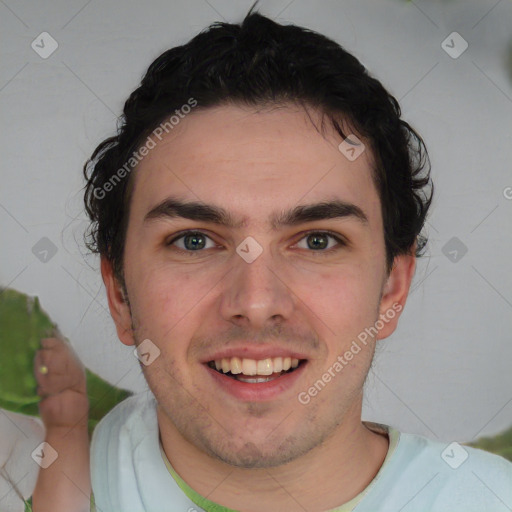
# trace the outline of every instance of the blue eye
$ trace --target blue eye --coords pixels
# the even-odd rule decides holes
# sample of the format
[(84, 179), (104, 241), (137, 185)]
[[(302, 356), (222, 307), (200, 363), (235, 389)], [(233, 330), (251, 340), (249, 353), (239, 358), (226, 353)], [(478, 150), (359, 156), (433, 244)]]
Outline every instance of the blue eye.
[[(210, 237), (200, 231), (185, 231), (165, 244), (168, 246), (175, 246), (180, 250), (189, 254), (196, 252), (202, 252), (203, 249), (209, 249), (217, 247)], [(306, 240), (306, 246), (298, 248), (305, 249), (310, 249), (310, 252), (323, 253), (329, 254), (336, 245), (341, 247), (347, 245), (341, 238), (329, 232), (321, 231), (313, 231), (305, 234), (296, 245), (299, 246), (299, 244)], [(335, 244), (330, 245), (330, 241), (334, 240)], [(210, 244), (208, 247), (208, 240)]]
[(336, 244), (342, 246), (346, 245), (343, 240), (337, 236), (328, 232), (310, 232), (303, 237), (299, 243), (306, 240), (306, 247), (302, 247), (300, 248), (311, 249), (316, 252), (327, 252), (331, 249), (333, 245), (329, 246), (329, 239), (334, 240)]
[[(183, 246), (178, 246), (178, 248), (188, 252), (195, 252), (199, 251), (204, 248), (211, 248), (215, 246), (213, 242), (208, 236), (201, 232), (195, 231), (189, 231), (184, 233), (170, 241), (167, 245), (172, 245), (179, 241), (183, 240)], [(213, 243), (212, 247), (206, 247), (206, 241), (209, 240)]]

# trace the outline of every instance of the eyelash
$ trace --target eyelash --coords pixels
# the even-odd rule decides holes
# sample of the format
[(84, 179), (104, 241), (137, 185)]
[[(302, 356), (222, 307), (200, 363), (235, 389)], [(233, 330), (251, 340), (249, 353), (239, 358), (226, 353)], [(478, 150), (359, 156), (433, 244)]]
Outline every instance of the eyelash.
[[(321, 231), (313, 230), (304, 233), (303, 236), (295, 243), (298, 243), (309, 236), (314, 234), (321, 235), (326, 235), (334, 239), (338, 243), (339, 247), (333, 247), (329, 249), (317, 250), (309, 250), (308, 252), (316, 253), (319, 256), (328, 255), (342, 247), (349, 245), (338, 235), (329, 231)], [(181, 233), (165, 244), (166, 246), (170, 246), (179, 240), (189, 235), (199, 234), (213, 241), (212, 238), (202, 231), (194, 230), (189, 230)], [(204, 252), (206, 249), (194, 251), (178, 248), (175, 249), (190, 256), (195, 256), (196, 253)]]

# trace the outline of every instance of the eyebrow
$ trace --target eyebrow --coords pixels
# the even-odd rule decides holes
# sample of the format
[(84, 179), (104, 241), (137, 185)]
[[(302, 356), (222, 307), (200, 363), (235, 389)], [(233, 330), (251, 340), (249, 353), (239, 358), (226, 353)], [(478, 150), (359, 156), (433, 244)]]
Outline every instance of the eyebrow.
[[(308, 222), (330, 219), (351, 218), (360, 222), (364, 225), (368, 226), (368, 217), (357, 205), (337, 199), (311, 204), (299, 205), (287, 211), (275, 212), (269, 217), (269, 224), (272, 230), (276, 231), (285, 226), (294, 226)], [(236, 218), (229, 212), (221, 207), (200, 202), (183, 201), (170, 196), (158, 204), (145, 215), (144, 222), (148, 222), (152, 220), (170, 218), (183, 218), (196, 221), (213, 223), (234, 229), (241, 228), (247, 224), (247, 218), (242, 219)]]

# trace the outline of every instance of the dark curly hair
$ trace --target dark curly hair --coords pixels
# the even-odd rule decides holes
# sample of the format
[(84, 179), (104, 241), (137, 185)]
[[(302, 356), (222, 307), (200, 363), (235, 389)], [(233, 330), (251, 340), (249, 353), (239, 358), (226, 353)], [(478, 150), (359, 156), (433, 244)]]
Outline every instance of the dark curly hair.
[(241, 24), (215, 23), (197, 35), (186, 44), (167, 50), (150, 65), (140, 85), (126, 101), (116, 135), (101, 142), (85, 165), (83, 170), (86, 181), (84, 203), (92, 224), (84, 236), (88, 249), (105, 257), (111, 262), (116, 276), (124, 286), (123, 256), (133, 179), (126, 164), (136, 165), (133, 157), (151, 132), (165, 119), (193, 100), (197, 109), (227, 104), (256, 106), (295, 103), (316, 109), (328, 118), (338, 133), (345, 138), (341, 125), (349, 125), (369, 143), (374, 159), (373, 179), (380, 198), (384, 228), (387, 270), (391, 271), (395, 256), (412, 252), (414, 246), (416, 256), (421, 256), (428, 239), (420, 234), (433, 197), (433, 184), (430, 178), (430, 162), (423, 140), (409, 124), (400, 118), (401, 111), (397, 100), (387, 92), (381, 83), (370, 75), (359, 61), (335, 42), (316, 32), (294, 25), (281, 25), (254, 11), (254, 5)]

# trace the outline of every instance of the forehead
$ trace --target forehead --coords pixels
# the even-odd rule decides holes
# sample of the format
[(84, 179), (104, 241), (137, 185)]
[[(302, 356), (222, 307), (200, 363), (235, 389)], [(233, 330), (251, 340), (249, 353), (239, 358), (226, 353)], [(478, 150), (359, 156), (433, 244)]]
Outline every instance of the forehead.
[(235, 215), (245, 224), (263, 222), (263, 218), (253, 218), (252, 212), (266, 210), (268, 214), (276, 210), (276, 206), (286, 207), (337, 198), (355, 204), (365, 211), (368, 217), (379, 216), (380, 204), (371, 175), (372, 161), (370, 151), (366, 150), (354, 161), (348, 160), (338, 148), (342, 139), (326, 121), (322, 133), (318, 131), (322, 121), (318, 112), (312, 111), (307, 113), (301, 108), (290, 106), (261, 109), (224, 106), (195, 111), (186, 116), (159, 140), (154, 137), (156, 145), (142, 161), (134, 172), (134, 192), (132, 198), (132, 208), (139, 218), (170, 195), (221, 206)]

